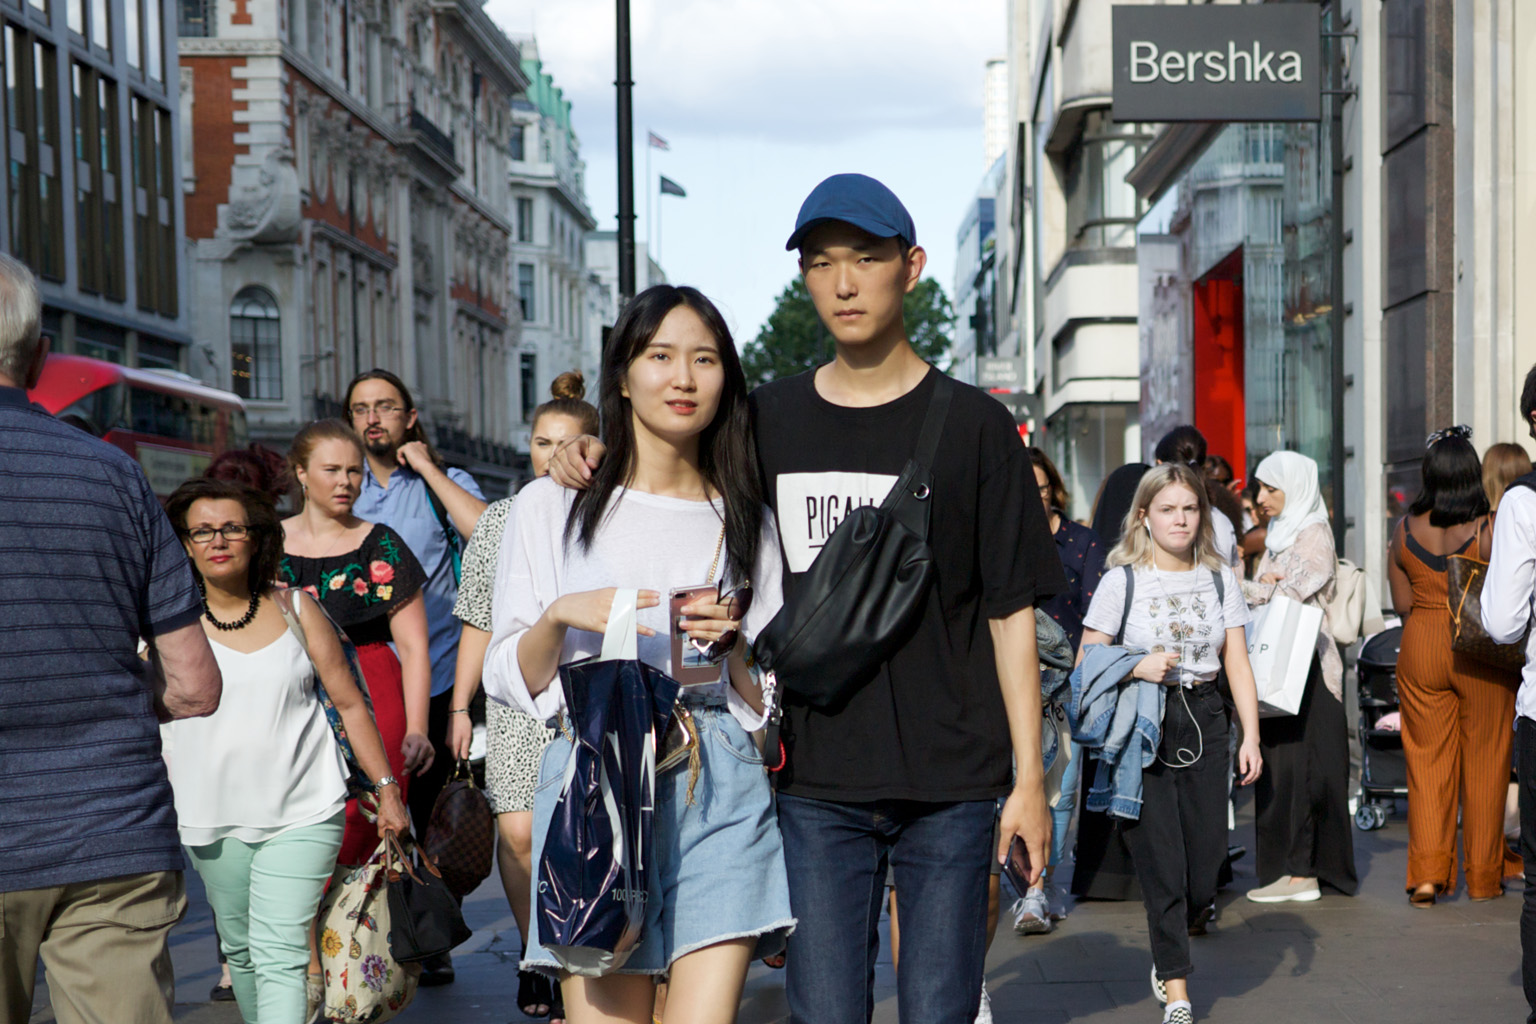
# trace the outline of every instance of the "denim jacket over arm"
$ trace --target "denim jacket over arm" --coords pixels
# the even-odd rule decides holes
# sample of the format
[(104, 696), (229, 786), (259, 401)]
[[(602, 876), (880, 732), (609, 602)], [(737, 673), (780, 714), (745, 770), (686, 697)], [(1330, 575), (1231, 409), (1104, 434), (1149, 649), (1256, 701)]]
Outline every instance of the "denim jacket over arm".
[(1072, 697), (1069, 710), (1074, 739), (1096, 755), (1098, 766), (1087, 800), (1088, 809), (1131, 820), (1138, 820), (1142, 799), (1142, 771), (1152, 763), (1158, 749), (1166, 692), (1165, 686), (1134, 679), (1131, 674), (1146, 651), (1138, 648), (1094, 644), (1086, 646), (1083, 659), (1071, 676)]

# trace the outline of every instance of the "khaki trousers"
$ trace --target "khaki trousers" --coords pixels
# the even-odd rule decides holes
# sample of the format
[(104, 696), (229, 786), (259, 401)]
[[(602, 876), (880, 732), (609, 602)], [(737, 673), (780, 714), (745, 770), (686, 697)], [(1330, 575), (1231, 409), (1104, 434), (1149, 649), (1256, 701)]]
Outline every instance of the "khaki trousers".
[(38, 957), (44, 962), (53, 1011), (58, 1024), (170, 1024), (175, 980), (167, 944), (169, 929), (184, 916), (187, 904), (182, 873), (165, 871), (53, 887), (0, 893), (0, 1023), (23, 1024), (30, 1018)]

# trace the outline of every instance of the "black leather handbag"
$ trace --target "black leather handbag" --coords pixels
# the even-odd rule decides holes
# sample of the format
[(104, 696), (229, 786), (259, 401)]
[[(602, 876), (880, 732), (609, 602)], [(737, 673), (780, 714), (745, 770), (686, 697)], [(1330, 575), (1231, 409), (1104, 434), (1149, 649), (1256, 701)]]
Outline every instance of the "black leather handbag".
[(413, 842), (408, 852), (392, 831), (385, 834), (389, 845), (386, 861), (388, 873), (387, 895), (392, 924), (388, 938), (391, 955), (401, 963), (419, 962), (446, 953), (471, 937), (472, 932), (465, 923), (457, 901), (431, 859)]
[(947, 376), (938, 374), (915, 452), (881, 505), (858, 508), (840, 523), (784, 605), (754, 641), (753, 652), (758, 664), (774, 678), (771, 685), (818, 709), (835, 709), (845, 704), (901, 648), (920, 618), (933, 580), (933, 556), (928, 541), (932, 488), (932, 466), (955, 385)]

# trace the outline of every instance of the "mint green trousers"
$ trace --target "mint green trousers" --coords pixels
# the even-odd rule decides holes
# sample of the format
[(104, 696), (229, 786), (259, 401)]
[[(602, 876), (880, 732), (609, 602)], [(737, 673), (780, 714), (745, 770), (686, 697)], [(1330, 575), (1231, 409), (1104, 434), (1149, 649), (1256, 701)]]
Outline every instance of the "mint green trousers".
[(188, 847), (188, 853), (205, 886), (230, 971), (232, 987), (245, 1024), (292, 1024), (306, 1020), (306, 977), (310, 961), (309, 936), (324, 889), (335, 868), (344, 829), (344, 811), (325, 821), (293, 829), (255, 844), (227, 838), (205, 846)]

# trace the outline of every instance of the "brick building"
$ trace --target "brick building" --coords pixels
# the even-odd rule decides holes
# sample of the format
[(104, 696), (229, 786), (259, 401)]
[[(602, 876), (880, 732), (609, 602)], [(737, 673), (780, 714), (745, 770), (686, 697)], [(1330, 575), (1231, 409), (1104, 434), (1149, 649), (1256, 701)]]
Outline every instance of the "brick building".
[(517, 47), (495, 27), (476, 0), (179, 0), (181, 157), (192, 292), (191, 331), (205, 353), (187, 369), (246, 397), (253, 435), (283, 448), (299, 426), (317, 416), (337, 414), (344, 384), (361, 368), (393, 368), (411, 386), (434, 441), (449, 461), (473, 472), (489, 494), (504, 493), (515, 475), (506, 397), (514, 389), (520, 324), (507, 267), (511, 101), (529, 85)]

